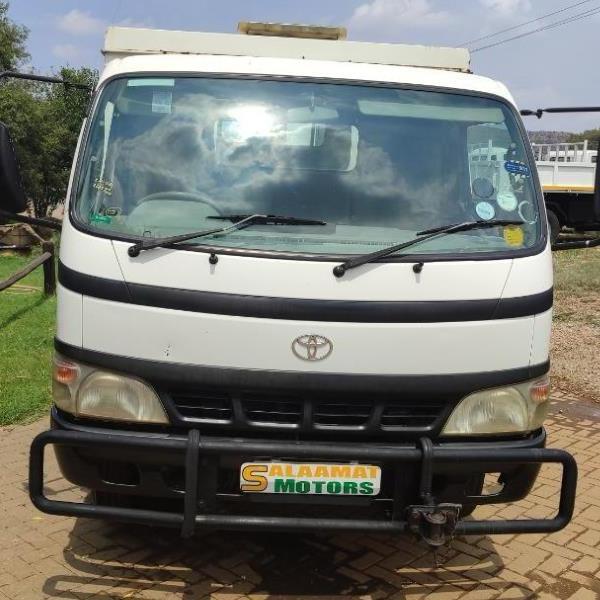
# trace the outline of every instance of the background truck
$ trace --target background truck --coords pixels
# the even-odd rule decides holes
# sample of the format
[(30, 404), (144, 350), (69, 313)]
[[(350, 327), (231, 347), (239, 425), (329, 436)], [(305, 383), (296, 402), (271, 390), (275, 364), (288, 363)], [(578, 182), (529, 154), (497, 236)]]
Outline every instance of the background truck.
[(594, 194), (597, 174), (597, 160), (598, 150), (590, 148), (587, 140), (579, 143), (533, 144), (535, 159), (545, 199), (552, 240), (556, 241), (562, 228), (567, 227), (580, 231), (600, 230), (600, 206), (596, 206)]
[[(186, 537), (199, 528), (319, 531), (324, 529), (417, 534), (435, 547), (456, 534), (553, 532), (567, 525), (573, 513), (577, 474), (575, 460), (563, 450), (547, 449), (543, 423), (549, 403), (549, 346), (552, 310), (552, 260), (544, 202), (532, 151), (512, 96), (501, 83), (471, 73), (468, 52), (462, 49), (346, 42), (343, 29), (244, 23), (239, 35), (115, 28), (108, 30), (104, 51), (106, 60), (76, 152), (61, 236), (51, 429), (35, 438), (31, 447), (29, 489), (33, 503), (44, 512), (178, 527)], [(545, 519), (494, 521), (465, 518), (480, 504), (513, 502), (527, 495), (543, 462), (563, 465), (556, 517)], [(89, 503), (69, 503), (43, 495), (44, 448), (53, 444), (64, 477), (92, 491)], [(24, 201), (14, 154), (5, 127), (0, 148), (0, 196), (4, 210), (21, 211)], [(491, 169), (477, 149), (483, 142), (496, 155)]]

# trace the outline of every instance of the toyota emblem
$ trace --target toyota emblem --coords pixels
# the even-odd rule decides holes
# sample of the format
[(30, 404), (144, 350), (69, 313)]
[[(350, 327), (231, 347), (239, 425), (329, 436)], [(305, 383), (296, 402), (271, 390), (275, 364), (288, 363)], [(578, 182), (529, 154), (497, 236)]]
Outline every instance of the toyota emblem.
[(300, 359), (308, 361), (318, 361), (326, 359), (333, 352), (333, 343), (327, 338), (320, 335), (311, 334), (297, 337), (292, 344), (292, 352)]

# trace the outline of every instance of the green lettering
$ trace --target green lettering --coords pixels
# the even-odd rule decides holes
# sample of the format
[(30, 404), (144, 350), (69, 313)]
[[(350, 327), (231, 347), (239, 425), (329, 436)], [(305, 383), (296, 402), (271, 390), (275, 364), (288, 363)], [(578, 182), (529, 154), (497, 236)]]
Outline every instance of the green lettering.
[(295, 479), (274, 479), (274, 493), (294, 493), (295, 489)]
[(330, 494), (340, 494), (342, 490), (342, 486), (341, 482), (337, 481), (330, 481), (328, 482), (327, 483), (327, 492)]
[(343, 483), (343, 488), (344, 494), (357, 494), (358, 492), (358, 484), (355, 482), (347, 481)]
[(372, 482), (361, 482), (360, 485), (360, 494), (365, 495), (372, 495), (374, 490)]
[(322, 494), (323, 492), (323, 487), (325, 484), (325, 482), (323, 481), (313, 481), (313, 483), (315, 487), (315, 492), (318, 494)]
[(295, 489), (296, 493), (305, 494), (309, 493), (310, 491), (310, 482), (302, 480), (303, 481), (297, 481), (296, 484)]

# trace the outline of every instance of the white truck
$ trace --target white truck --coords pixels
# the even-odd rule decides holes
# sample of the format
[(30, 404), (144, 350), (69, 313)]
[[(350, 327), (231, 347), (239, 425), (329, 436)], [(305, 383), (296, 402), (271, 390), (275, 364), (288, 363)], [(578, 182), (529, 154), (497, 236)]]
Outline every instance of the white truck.
[(556, 241), (561, 230), (565, 226), (581, 231), (600, 229), (600, 205), (596, 204), (594, 191), (596, 184), (598, 151), (591, 148), (589, 142), (585, 141), (575, 143), (543, 144), (532, 144), (539, 176), (544, 194), (552, 241)]
[[(106, 61), (76, 153), (61, 237), (52, 428), (36, 437), (31, 447), (30, 494), (35, 505), (44, 512), (179, 527), (186, 537), (197, 528), (414, 532), (436, 547), (453, 535), (556, 531), (572, 517), (577, 476), (575, 460), (563, 450), (545, 448), (544, 418), (549, 406), (549, 346), (552, 310), (552, 260), (542, 192), (524, 127), (511, 95), (501, 83), (471, 73), (467, 50), (350, 42), (336, 29), (248, 24), (236, 35), (115, 28), (108, 30), (104, 52)], [(480, 504), (513, 502), (526, 496), (545, 461), (563, 465), (557, 515), (549, 519), (494, 521), (465, 518)], [(43, 493), (44, 447), (54, 445), (62, 472), (68, 480), (92, 491), (91, 503), (62, 502)], [(18, 207), (22, 197), (10, 144), (0, 144), (0, 184), (4, 207)], [(473, 168), (472, 148), (486, 140), (499, 154), (501, 177)]]

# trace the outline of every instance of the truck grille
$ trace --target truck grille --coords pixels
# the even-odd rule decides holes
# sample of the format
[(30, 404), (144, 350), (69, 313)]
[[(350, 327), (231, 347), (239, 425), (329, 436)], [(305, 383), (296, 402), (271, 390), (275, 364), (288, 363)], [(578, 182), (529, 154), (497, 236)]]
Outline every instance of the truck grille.
[(339, 394), (332, 397), (322, 397), (315, 395), (300, 396), (288, 393), (256, 392), (215, 393), (211, 391), (198, 390), (191, 392), (176, 392), (167, 396), (179, 420), (185, 425), (201, 424), (218, 426), (231, 429), (296, 429), (302, 431), (363, 431), (371, 433), (401, 431), (430, 431), (445, 418), (449, 405), (444, 400), (406, 399), (399, 397), (389, 397), (366, 399), (362, 396), (354, 398)]

